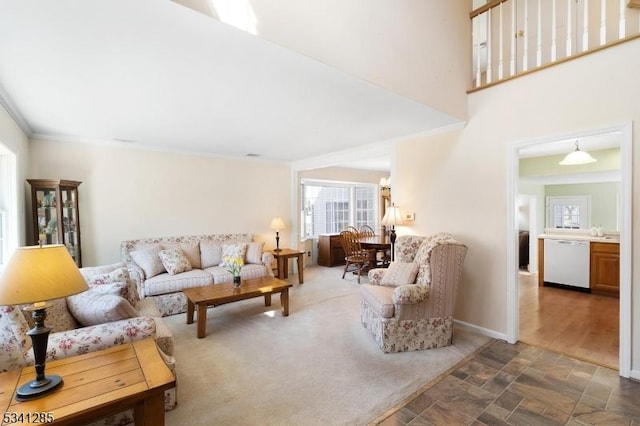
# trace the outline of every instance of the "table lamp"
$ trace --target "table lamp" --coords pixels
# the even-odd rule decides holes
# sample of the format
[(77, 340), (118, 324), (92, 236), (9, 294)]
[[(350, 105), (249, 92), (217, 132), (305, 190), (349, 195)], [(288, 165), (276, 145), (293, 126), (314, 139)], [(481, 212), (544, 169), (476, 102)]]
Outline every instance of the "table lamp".
[(280, 251), (279, 244), (279, 230), (281, 230), (285, 228), (284, 223), (281, 217), (276, 217), (271, 220), (270, 228), (276, 231), (276, 247), (275, 251)]
[(393, 203), (387, 210), (381, 222), (384, 227), (391, 226), (390, 236), (391, 248), (391, 261), (394, 261), (395, 255), (394, 245), (396, 240), (395, 226), (404, 224), (401, 214), (400, 209), (396, 206)]
[(63, 383), (62, 378), (57, 375), (45, 376), (45, 367), (48, 339), (51, 329), (45, 325), (47, 302), (79, 293), (88, 289), (87, 283), (64, 245), (19, 247), (13, 254), (0, 277), (0, 305), (30, 305), (24, 309), (31, 312), (35, 323), (34, 328), (26, 333), (31, 337), (35, 364), (36, 378), (20, 387), (16, 392), (16, 400), (27, 400), (43, 396), (52, 391)]

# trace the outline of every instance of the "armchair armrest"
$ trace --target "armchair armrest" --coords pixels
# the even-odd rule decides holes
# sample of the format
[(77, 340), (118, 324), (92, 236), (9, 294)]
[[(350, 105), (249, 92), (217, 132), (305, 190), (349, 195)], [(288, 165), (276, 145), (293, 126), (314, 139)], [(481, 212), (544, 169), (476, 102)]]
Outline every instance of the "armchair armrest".
[(425, 301), (429, 297), (430, 293), (430, 288), (424, 285), (414, 284), (410, 284), (408, 285), (402, 285), (395, 288), (392, 293), (392, 299), (395, 304), (416, 304)]
[(144, 298), (146, 296), (144, 290), (144, 286), (143, 284), (145, 280), (145, 275), (143, 270), (137, 265), (130, 262), (125, 264), (128, 270), (130, 278), (135, 281), (138, 294), (140, 298)]
[[(48, 343), (47, 360), (53, 360), (93, 352), (126, 343), (156, 337), (156, 321), (150, 317), (136, 317), (128, 319), (97, 325), (84, 327), (72, 330), (50, 334)], [(33, 351), (28, 352), (29, 363), (33, 365)]]
[(274, 276), (272, 268), (275, 261), (275, 259), (272, 253), (270, 252), (264, 251), (266, 252), (263, 252), (261, 260), (262, 260), (262, 264), (266, 267), (268, 275), (272, 277)]
[(386, 270), (386, 268), (374, 268), (370, 270), (369, 269), (368, 275), (369, 283), (372, 284), (376, 285), (380, 285), (380, 282)]

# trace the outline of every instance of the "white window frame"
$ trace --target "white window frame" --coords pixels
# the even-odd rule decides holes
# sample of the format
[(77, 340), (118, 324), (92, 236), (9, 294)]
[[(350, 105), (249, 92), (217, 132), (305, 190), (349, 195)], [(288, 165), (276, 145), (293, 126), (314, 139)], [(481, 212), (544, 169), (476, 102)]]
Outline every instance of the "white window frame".
[(342, 188), (349, 190), (349, 204), (350, 208), (349, 215), (348, 224), (357, 227), (360, 223), (357, 219), (356, 211), (357, 207), (356, 199), (356, 188), (365, 187), (370, 187), (373, 194), (373, 218), (372, 227), (376, 230), (379, 226), (379, 214), (380, 204), (378, 194), (378, 183), (354, 182), (334, 181), (310, 179), (302, 179), (301, 183), (300, 202), (301, 207), (300, 214), (301, 225), (300, 228), (300, 235), (302, 239), (315, 238), (319, 235), (327, 233), (318, 231), (307, 234), (306, 229), (307, 225), (306, 220), (306, 216), (310, 213), (308, 212), (309, 206), (304, 206), (306, 195), (305, 186), (316, 186)]
[[(568, 195), (564, 196), (546, 196), (547, 212), (546, 227), (553, 229), (589, 229), (591, 226), (591, 196), (587, 195)], [(555, 218), (557, 217), (554, 213), (557, 208), (564, 209), (568, 209), (572, 207), (577, 207), (577, 211), (579, 228), (566, 226), (562, 223), (556, 223)]]

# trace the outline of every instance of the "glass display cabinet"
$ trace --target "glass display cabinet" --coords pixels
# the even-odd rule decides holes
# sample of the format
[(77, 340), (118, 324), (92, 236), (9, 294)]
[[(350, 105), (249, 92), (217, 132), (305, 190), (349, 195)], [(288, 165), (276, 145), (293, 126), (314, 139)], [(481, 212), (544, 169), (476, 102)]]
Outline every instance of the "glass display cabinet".
[(43, 245), (64, 244), (78, 266), (82, 267), (81, 256), (81, 242), (78, 203), (78, 186), (83, 182), (64, 180), (38, 179), (27, 179), (31, 186), (33, 225), (33, 244), (37, 245), (41, 240)]

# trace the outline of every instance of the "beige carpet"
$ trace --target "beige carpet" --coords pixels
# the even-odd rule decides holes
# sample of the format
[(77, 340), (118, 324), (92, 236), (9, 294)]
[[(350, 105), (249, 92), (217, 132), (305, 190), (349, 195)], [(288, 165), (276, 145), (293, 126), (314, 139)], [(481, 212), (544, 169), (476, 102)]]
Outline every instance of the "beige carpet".
[(175, 336), (179, 406), (175, 410), (166, 413), (167, 425), (364, 425), (489, 341), (489, 338), (461, 330), (456, 330), (455, 345), (441, 349), (392, 354), (383, 354), (359, 321), (359, 288), (354, 276), (341, 280), (341, 270), (337, 268), (312, 267), (305, 270), (305, 284), (299, 285), (295, 276), (291, 281), (295, 285), (290, 291), (290, 317), (281, 317), (279, 297), (275, 295), (271, 309), (264, 307), (263, 299), (253, 299), (208, 309), (207, 338), (196, 339), (196, 324), (186, 325), (184, 314), (165, 318)]

